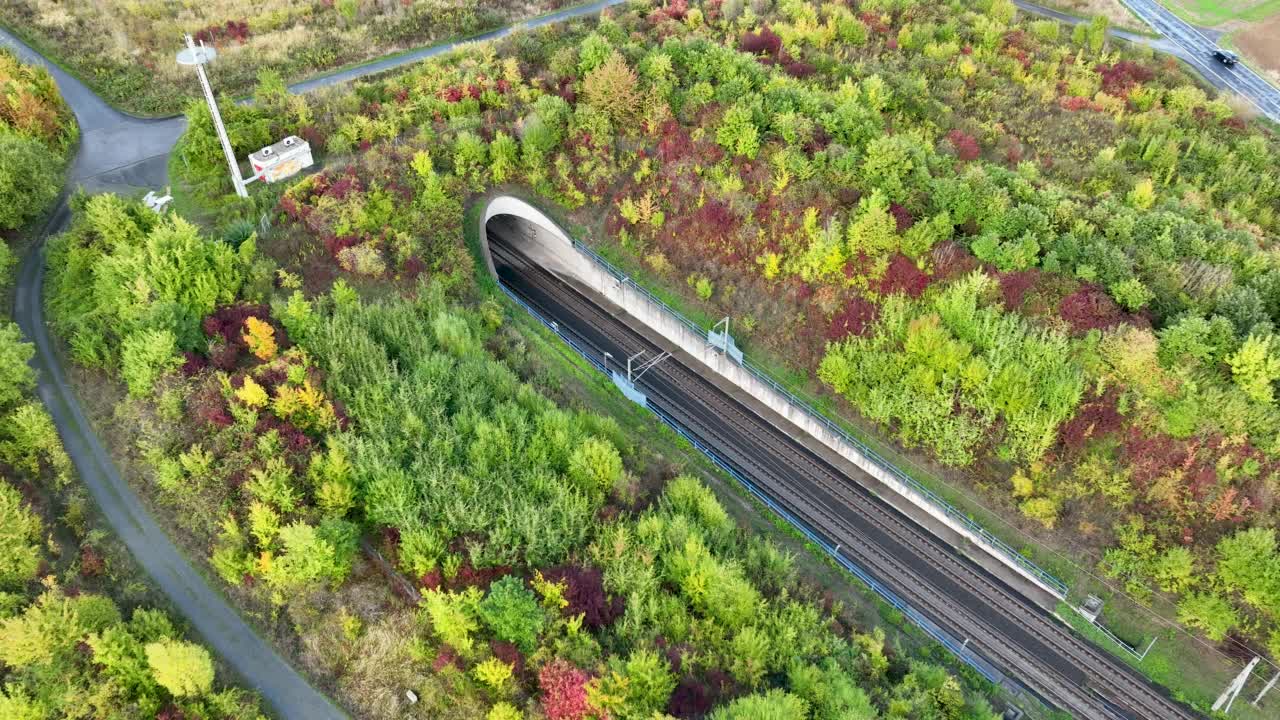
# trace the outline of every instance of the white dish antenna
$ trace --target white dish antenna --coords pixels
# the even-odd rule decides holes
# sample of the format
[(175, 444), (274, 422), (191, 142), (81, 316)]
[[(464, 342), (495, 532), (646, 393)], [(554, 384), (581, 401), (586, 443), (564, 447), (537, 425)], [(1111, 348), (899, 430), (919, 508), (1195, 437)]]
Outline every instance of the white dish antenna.
[(177, 53), (176, 60), (178, 64), (185, 66), (193, 66), (206, 64), (216, 58), (217, 53), (214, 47), (206, 46), (202, 42), (199, 46), (195, 46), (182, 49)]

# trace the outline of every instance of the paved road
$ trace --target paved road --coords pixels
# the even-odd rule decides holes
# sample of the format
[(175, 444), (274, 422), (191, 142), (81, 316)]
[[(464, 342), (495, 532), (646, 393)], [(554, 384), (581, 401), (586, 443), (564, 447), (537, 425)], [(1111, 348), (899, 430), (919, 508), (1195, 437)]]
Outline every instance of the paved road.
[(4, 29), (0, 27), (0, 43), (11, 47), (24, 61), (42, 65), (50, 71), (79, 124), (81, 134), (79, 151), (70, 169), (70, 182), (94, 190), (120, 185), (139, 187), (163, 188), (167, 175), (165, 159), (185, 127), (185, 119), (179, 117), (163, 119), (143, 119), (120, 112), (110, 106), (75, 77), (37, 53)]
[(1280, 91), (1242, 63), (1230, 69), (1209, 56), (1217, 46), (1193, 26), (1180, 19), (1156, 0), (1123, 0), (1124, 4), (1154, 29), (1178, 46), (1181, 51), (1176, 54), (1185, 60), (1215, 86), (1237, 94), (1249, 101), (1261, 112), (1274, 122), (1280, 122)]
[[(19, 273), (14, 310), (18, 325), (38, 349), (32, 363), (38, 374), (37, 392), (52, 416), (75, 467), (110, 525), (140, 564), (212, 649), (239, 675), (244, 684), (258, 691), (279, 717), (312, 720), (346, 717), (344, 713), (312, 686), (241, 618), (220, 593), (210, 585), (154, 521), (127, 482), (123, 479), (95, 433), (66, 378), (45, 322), (42, 297), (45, 263), (44, 239), (65, 229), (71, 215), (64, 198), (47, 222), (41, 241), (24, 257)], [(91, 191), (128, 192), (166, 187), (168, 155), (187, 125), (184, 118), (143, 119), (115, 110), (72, 75), (47, 60), (1, 27), (0, 44), (8, 45), (25, 61), (40, 64), (50, 71), (78, 121), (81, 133), (80, 146), (69, 172), (69, 182)], [(405, 65), (456, 48), (460, 43), (449, 43), (290, 86), (293, 92), (305, 92)], [(538, 26), (596, 13), (623, 0), (604, 0), (590, 5), (570, 8), (530, 21), (527, 25)], [(500, 37), (513, 29), (505, 28), (470, 41)]]
[[(1209, 83), (1220, 90), (1241, 95), (1273, 121), (1280, 122), (1280, 90), (1242, 64), (1230, 69), (1215, 60), (1209, 55), (1217, 46), (1215, 40), (1206, 36), (1205, 32), (1183, 21), (1154, 0), (1122, 0), (1135, 14), (1162, 37), (1153, 37), (1116, 28), (1108, 29), (1108, 35), (1148, 46), (1155, 50), (1175, 56), (1187, 62)], [(1090, 20), (1024, 0), (1014, 0), (1014, 4), (1023, 11), (1074, 25)]]

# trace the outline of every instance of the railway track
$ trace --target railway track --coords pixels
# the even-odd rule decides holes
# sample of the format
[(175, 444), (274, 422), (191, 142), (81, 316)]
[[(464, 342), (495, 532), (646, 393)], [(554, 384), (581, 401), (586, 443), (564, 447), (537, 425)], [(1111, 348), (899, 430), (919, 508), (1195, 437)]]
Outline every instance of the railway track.
[[(1112, 657), (1095, 648), (890, 507), (793, 438), (771, 421), (714, 386), (696, 369), (673, 358), (647, 373), (639, 383), (653, 404), (716, 451), (734, 470), (756, 482), (800, 521), (827, 538), (851, 560), (931, 620), (965, 642), (965, 647), (1016, 677), (1046, 702), (1085, 718), (1147, 718), (1165, 720), (1200, 717), (1141, 680)], [(644, 349), (653, 355), (665, 350), (562, 280), (492, 236), (490, 244), (501, 282), (539, 313), (565, 324), (578, 342), (603, 357), (606, 352), (619, 359)]]

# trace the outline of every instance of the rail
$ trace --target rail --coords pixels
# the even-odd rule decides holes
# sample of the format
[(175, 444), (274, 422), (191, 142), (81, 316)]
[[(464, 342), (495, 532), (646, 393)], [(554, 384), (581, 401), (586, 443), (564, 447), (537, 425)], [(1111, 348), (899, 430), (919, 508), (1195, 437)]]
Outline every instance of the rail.
[[(896, 466), (810, 404), (788, 389), (765, 369), (754, 364), (744, 355), (740, 366), (747, 370), (757, 379), (785, 397), (794, 406), (850, 445), (947, 516), (965, 527), (986, 545), (1011, 561), (1065, 598), (1070, 590), (1065, 583), (1024, 556), (1014, 548), (993, 535), (978, 523)], [(709, 342), (707, 331), (683, 315), (647, 289), (641, 286), (595, 251), (574, 239), (573, 246), (622, 283), (627, 283), (681, 323), (691, 332)]]
[[(856, 563), (841, 554), (838, 545), (833, 545), (731, 466), (714, 450), (690, 434), (673, 418), (650, 403), (645, 406), (656, 416), (714, 463), (719, 468), (739, 483), (752, 495), (801, 533), (805, 538), (819, 547), (841, 566), (864, 583), (885, 602), (910, 620), (931, 638), (943, 646), (990, 682), (1000, 684), (1004, 679), (1000, 672), (967, 649), (967, 642), (959, 643), (956, 639), (920, 613), (879, 582)], [(562, 330), (558, 324), (549, 320), (510, 290), (505, 284), (499, 281), (498, 286), (512, 300), (562, 340), (600, 372), (608, 376), (609, 372), (603, 363)]]

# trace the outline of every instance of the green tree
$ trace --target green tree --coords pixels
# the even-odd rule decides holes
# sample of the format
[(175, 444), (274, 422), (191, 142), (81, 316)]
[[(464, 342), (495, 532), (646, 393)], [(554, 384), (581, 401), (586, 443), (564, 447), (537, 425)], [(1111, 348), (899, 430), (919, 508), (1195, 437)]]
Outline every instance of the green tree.
[(1214, 594), (1208, 593), (1192, 593), (1183, 597), (1178, 606), (1178, 620), (1186, 625), (1201, 629), (1208, 638), (1216, 642), (1222, 641), (1231, 630), (1239, 624), (1238, 617), (1235, 610), (1228, 601)]
[(593, 493), (611, 490), (622, 476), (623, 466), (621, 458), (616, 448), (607, 441), (593, 437), (588, 437), (574, 450), (569, 459), (568, 476), (582, 489)]
[(746, 626), (735, 635), (730, 645), (730, 655), (732, 659), (729, 669), (735, 680), (750, 688), (755, 688), (759, 686), (769, 668), (770, 645), (769, 638), (755, 626)]
[(829, 658), (819, 665), (806, 664), (794, 659), (788, 671), (788, 683), (792, 692), (809, 702), (812, 709), (812, 720), (877, 720), (879, 714), (869, 697), (835, 661)]
[(1167, 592), (1182, 592), (1191, 586), (1194, 581), (1195, 562), (1193, 554), (1189, 548), (1182, 546), (1173, 546), (1165, 550), (1157, 559), (1152, 566), (1152, 573), (1160, 587)]
[(616, 656), (610, 660), (610, 670), (587, 686), (587, 697), (589, 705), (618, 720), (648, 720), (661, 715), (676, 685), (676, 680), (667, 662), (652, 650), (634, 650), (624, 662)]
[(512, 665), (495, 657), (491, 657), (477, 664), (473, 669), (473, 673), (477, 679), (494, 691), (500, 693), (504, 691), (513, 673)]
[(591, 32), (580, 43), (578, 51), (578, 71), (580, 75), (585, 76), (605, 63), (614, 52), (613, 48), (608, 39), (598, 32)]
[(877, 137), (868, 144), (861, 168), (861, 179), (868, 189), (882, 191), (890, 202), (904, 203), (909, 200), (911, 193), (929, 181), (924, 151), (918, 141), (904, 133)]
[(35, 577), (41, 558), (40, 542), (42, 529), (42, 522), (27, 506), (21, 494), (6, 480), (0, 477), (0, 589), (18, 588)]
[(1227, 588), (1240, 591), (1250, 604), (1280, 617), (1280, 556), (1277, 552), (1277, 538), (1275, 529), (1256, 527), (1240, 531), (1218, 542), (1217, 549), (1218, 557), (1217, 574)]
[(211, 692), (214, 678), (213, 662), (207, 650), (198, 645), (183, 641), (166, 639), (146, 644), (145, 649), (147, 661), (156, 682), (176, 697), (198, 697)]
[(485, 174), (488, 162), (488, 149), (483, 140), (477, 135), (469, 131), (461, 131), (455, 140), (454, 153), (454, 167), (455, 175), (466, 180), (475, 188), (482, 188), (486, 180)]
[(112, 601), (104, 597), (88, 594), (68, 597), (59, 590), (53, 589), (45, 592), (19, 614), (0, 621), (0, 661), (13, 668), (43, 668), (54, 673), (69, 671), (72, 657), (80, 640), (89, 634), (99, 632), (119, 622), (119, 612)]
[(164, 640), (164, 637), (141, 639), (137, 637), (124, 625), (115, 625), (89, 637), (86, 642), (93, 651), (94, 664), (101, 667), (102, 673), (117, 683), (129, 689), (133, 696), (156, 696), (157, 683), (146, 657), (145, 642)]
[(1109, 19), (1104, 15), (1095, 15), (1090, 22), (1087, 36), (1089, 49), (1092, 53), (1097, 54), (1101, 52), (1105, 43), (1107, 30), (1109, 25)]
[(911, 670), (893, 690), (893, 698), (890, 702), (893, 714), (903, 717), (958, 719), (964, 717), (965, 699), (962, 687), (957, 679), (938, 666), (919, 662), (912, 662)]
[(61, 187), (61, 162), (55, 154), (38, 140), (21, 137), (6, 131), (0, 126), (0, 229), (12, 230), (18, 228), (47, 210), (57, 196)]
[(586, 102), (604, 113), (616, 129), (629, 130), (628, 122), (633, 119), (639, 108), (638, 78), (619, 52), (613, 51), (601, 65), (587, 73), (583, 81), (583, 92)]
[(761, 694), (751, 695), (739, 698), (712, 713), (711, 720), (809, 720), (809, 705), (803, 698), (777, 689)]
[(336, 585), (349, 573), (354, 537), (340, 542), (313, 526), (299, 522), (279, 528), (278, 537), (284, 548), (284, 552), (273, 559), (265, 573), (265, 580), (279, 593), (298, 591), (316, 582), (325, 581)]
[(1135, 312), (1142, 309), (1154, 298), (1154, 294), (1138, 278), (1130, 278), (1124, 281), (1111, 285), (1109, 289), (1111, 295), (1120, 305), (1131, 312)]
[(1227, 359), (1233, 378), (1242, 391), (1252, 400), (1259, 403), (1268, 404), (1273, 400), (1273, 382), (1280, 378), (1280, 360), (1272, 351), (1271, 344), (1274, 336), (1264, 336), (1250, 335), (1238, 351), (1230, 355)]
[(890, 213), (889, 200), (882, 190), (876, 190), (860, 200), (857, 215), (847, 228), (847, 238), (850, 257), (856, 257), (860, 252), (872, 258), (882, 256), (897, 250), (899, 243), (896, 222)]
[(472, 634), (479, 629), (478, 613), (481, 591), (477, 588), (472, 587), (461, 593), (453, 593), (434, 590), (423, 593), (422, 606), (430, 622), (433, 632), (442, 641), (464, 656), (469, 656), (474, 648), (474, 641)]
[(524, 652), (531, 652), (536, 646), (538, 637), (545, 623), (545, 616), (536, 596), (524, 584), (520, 578), (510, 575), (492, 584), (488, 594), (478, 606), (479, 614), (486, 625), (501, 639), (513, 643)]
[(1188, 314), (1182, 316), (1159, 331), (1158, 355), (1161, 365), (1167, 368), (1173, 368), (1186, 361), (1212, 366), (1222, 359), (1233, 349), (1235, 341), (1233, 324), (1218, 314), (1207, 320), (1202, 315)]
[(308, 301), (300, 290), (295, 290), (289, 297), (282, 308), (278, 306), (273, 313), (280, 321), (290, 338), (297, 342), (303, 342), (314, 327), (317, 321), (312, 303)]
[(58, 482), (63, 483), (69, 481), (72, 467), (51, 417), (41, 403), (34, 401), (18, 407), (0, 422), (0, 458), (14, 467), (25, 471), (34, 476), (41, 472), (41, 464), (53, 471)]
[(515, 140), (504, 131), (497, 131), (489, 147), (490, 166), (489, 171), (494, 183), (501, 184), (510, 179), (517, 167), (519, 147)]
[(740, 103), (731, 107), (725, 114), (716, 132), (716, 142), (730, 153), (754, 159), (759, 149), (760, 141), (760, 131), (754, 123), (752, 109)]
[(484, 720), (523, 720), (524, 714), (514, 706), (506, 702), (499, 702), (492, 707)]
[(122, 345), (122, 362), (121, 373), (128, 387), (130, 394), (135, 397), (147, 397), (154, 391), (156, 383), (161, 377), (180, 366), (183, 362), (177, 352), (177, 342), (174, 333), (168, 330), (138, 330), (125, 338)]
[(35, 372), (27, 363), (34, 356), (34, 345), (23, 341), (21, 332), (17, 325), (11, 322), (0, 323), (0, 410), (10, 407), (28, 394), (35, 386)]
[(7, 293), (12, 285), (14, 280), (13, 270), (18, 261), (12, 250), (7, 243), (0, 242), (0, 293)]

